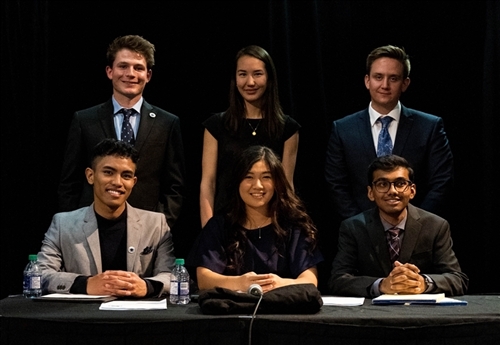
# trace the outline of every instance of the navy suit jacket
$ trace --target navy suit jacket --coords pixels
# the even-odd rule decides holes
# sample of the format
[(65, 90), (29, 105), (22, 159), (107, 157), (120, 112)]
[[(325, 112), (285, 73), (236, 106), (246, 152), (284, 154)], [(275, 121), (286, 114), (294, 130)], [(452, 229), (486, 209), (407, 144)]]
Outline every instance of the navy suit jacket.
[[(333, 262), (331, 274), (328, 284), (330, 292), (335, 295), (356, 296), (371, 298), (370, 289), (373, 283), (379, 278), (384, 278), (388, 276), (392, 269), (386, 237), (377, 206), (376, 207), (341, 222), (337, 254)], [(420, 274), (426, 274), (434, 281), (435, 287), (430, 293), (444, 293), (449, 296), (457, 296), (466, 294), (468, 283), (468, 277), (462, 271), (453, 250), (449, 224), (445, 219), (409, 204), (406, 224), (398, 262), (415, 264), (420, 270)]]
[[(393, 154), (404, 157), (414, 169), (417, 192), (412, 204), (437, 214), (441, 213), (453, 181), (453, 156), (445, 133), (442, 118), (401, 106), (401, 114), (393, 150)], [(341, 218), (345, 219), (376, 206), (367, 198), (367, 187), (368, 183), (367, 174), (369, 165), (376, 157), (376, 150), (373, 140), (369, 117), (368, 108), (333, 122), (330, 138), (328, 144), (325, 165), (325, 176), (328, 187), (329, 196)]]
[[(184, 154), (179, 117), (154, 106), (144, 101), (141, 110), (141, 117), (135, 147), (139, 153), (139, 159), (136, 172), (137, 182), (133, 189), (128, 201), (132, 206), (147, 210), (161, 212), (165, 214), (168, 224), (172, 227), (179, 215), (183, 199), (184, 189)], [(81, 207), (90, 205), (93, 201), (93, 191), (91, 186), (87, 183), (84, 172), (86, 167), (90, 166), (90, 158), (93, 148), (102, 140), (106, 138), (117, 138), (113, 120), (113, 105), (111, 99), (107, 102), (75, 113), (70, 128), (68, 136), (60, 183), (58, 189), (58, 202), (60, 211), (70, 211)]]

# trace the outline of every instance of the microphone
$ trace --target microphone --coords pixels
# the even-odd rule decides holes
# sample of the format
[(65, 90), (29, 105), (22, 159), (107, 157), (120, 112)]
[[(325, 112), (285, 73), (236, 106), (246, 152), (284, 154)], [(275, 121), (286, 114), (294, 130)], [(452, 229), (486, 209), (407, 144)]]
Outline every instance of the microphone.
[(258, 284), (251, 284), (249, 287), (247, 292), (252, 295), (260, 297), (256, 305), (254, 312), (253, 311), (251, 322), (250, 320), (249, 333), (248, 344), (251, 345), (253, 321), (254, 321), (256, 314), (263, 297), (263, 292), (262, 287)]
[(263, 291), (261, 286), (258, 284), (251, 284), (248, 289), (248, 293), (257, 296), (261, 296), (263, 295)]

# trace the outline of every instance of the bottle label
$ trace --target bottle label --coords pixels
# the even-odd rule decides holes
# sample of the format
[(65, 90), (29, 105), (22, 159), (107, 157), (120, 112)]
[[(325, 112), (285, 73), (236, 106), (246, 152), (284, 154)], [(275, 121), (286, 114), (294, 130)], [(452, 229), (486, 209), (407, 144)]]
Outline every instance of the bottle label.
[(170, 285), (170, 294), (173, 295), (177, 295), (178, 293), (178, 282), (176, 281), (172, 281)]
[(189, 294), (189, 282), (180, 282), (179, 285), (179, 290), (180, 288), (179, 295), (184, 296), (190, 295)]
[(41, 287), (41, 276), (31, 276), (30, 283), (30, 289), (40, 289)]

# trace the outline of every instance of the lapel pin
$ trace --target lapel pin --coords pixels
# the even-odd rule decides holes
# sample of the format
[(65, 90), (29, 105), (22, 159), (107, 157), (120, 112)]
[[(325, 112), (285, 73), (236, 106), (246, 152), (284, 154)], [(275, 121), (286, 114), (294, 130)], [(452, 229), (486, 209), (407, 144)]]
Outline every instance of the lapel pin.
[(128, 248), (128, 252), (132, 254), (135, 252), (135, 247), (131, 246)]
[(156, 116), (156, 114), (152, 112), (150, 114), (149, 112), (149, 116), (152, 118), (155, 118)]

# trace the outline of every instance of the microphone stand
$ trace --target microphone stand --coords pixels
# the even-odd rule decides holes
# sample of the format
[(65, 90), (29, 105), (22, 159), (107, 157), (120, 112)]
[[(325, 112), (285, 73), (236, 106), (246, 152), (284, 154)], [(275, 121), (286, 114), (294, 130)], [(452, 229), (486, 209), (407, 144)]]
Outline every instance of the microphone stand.
[(260, 285), (256, 284), (251, 284), (248, 290), (248, 293), (259, 296), (259, 299), (257, 303), (250, 322), (248, 344), (251, 345), (252, 329), (254, 320), (259, 306), (261, 302), (263, 297), (263, 293), (262, 288)]

